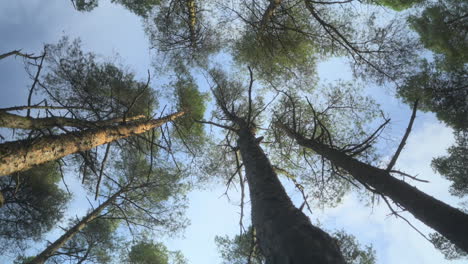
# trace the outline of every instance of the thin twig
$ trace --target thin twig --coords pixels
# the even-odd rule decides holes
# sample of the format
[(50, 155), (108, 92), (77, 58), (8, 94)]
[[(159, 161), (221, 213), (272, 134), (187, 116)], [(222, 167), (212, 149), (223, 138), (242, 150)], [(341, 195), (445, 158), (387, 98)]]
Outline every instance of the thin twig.
[(42, 56), (34, 56), (31, 54), (22, 53), (21, 50), (15, 50), (2, 54), (0, 54), (0, 60), (13, 55), (22, 57), (30, 59), (38, 59)]
[[(38, 66), (38, 68), (32, 85), (30, 89), (27, 101), (29, 107), (30, 105), (31, 107), (31, 101), (33, 92), (36, 85), (39, 79), (40, 73), (42, 69), (44, 60), (46, 56), (46, 50), (44, 47), (44, 51), (41, 57), (41, 60)], [(28, 109), (27, 112), (27, 117), (30, 117), (30, 109)]]
[(105, 154), (101, 163), (101, 166), (98, 179), (96, 185), (95, 200), (97, 200), (99, 193), (100, 184), (102, 179), (103, 174), (106, 162), (110, 151), (111, 143), (109, 143), (108, 145), (107, 143)]

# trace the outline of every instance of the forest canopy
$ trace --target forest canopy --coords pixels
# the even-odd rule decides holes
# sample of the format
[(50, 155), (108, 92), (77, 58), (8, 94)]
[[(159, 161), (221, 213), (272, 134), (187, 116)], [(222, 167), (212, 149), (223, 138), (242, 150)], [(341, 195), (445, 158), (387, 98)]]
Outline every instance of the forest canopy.
[[(21, 26), (21, 40), (9, 29), (0, 29), (12, 47), (0, 45), (0, 73), (5, 81), (5, 100), (0, 100), (0, 248), (5, 254), (0, 263), (80, 263), (183, 264), (207, 257), (217, 248), (216, 262), (229, 264), (346, 263), (366, 264), (417, 259), (465, 261), (468, 253), (468, 216), (465, 197), (468, 192), (468, 39), (468, 4), (462, 0), (425, 1), (421, 0), (364, 0), (323, 1), (301, 0), (227, 1), (169, 0), (73, 0), (66, 3), (44, 3), (62, 8), (46, 11), (52, 17), (65, 15), (82, 20), (72, 25), (46, 24), (53, 32), (34, 38)], [(391, 248), (406, 245), (411, 253), (389, 257)], [(87, 23), (87, 18), (102, 21), (93, 32)], [(184, 240), (187, 231), (210, 240), (196, 240), (193, 235)], [(13, 7), (16, 13), (31, 7)], [(135, 40), (128, 32), (141, 32)], [(409, 233), (407, 239), (395, 233)]]

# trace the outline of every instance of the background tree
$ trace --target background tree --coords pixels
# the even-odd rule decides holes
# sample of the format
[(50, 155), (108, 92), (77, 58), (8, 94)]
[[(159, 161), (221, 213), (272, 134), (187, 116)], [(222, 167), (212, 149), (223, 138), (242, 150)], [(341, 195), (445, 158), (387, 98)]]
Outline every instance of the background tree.
[(125, 263), (134, 264), (183, 264), (187, 263), (185, 259), (182, 254), (178, 251), (169, 251), (165, 245), (161, 243), (157, 243), (150, 241), (140, 241), (132, 246)]
[[(259, 73), (269, 67), (269, 71), (262, 72), (275, 78), (262, 78), (277, 94), (288, 92), (289, 96), (299, 98), (316, 86), (315, 63), (334, 56), (346, 57), (351, 61), (356, 77), (370, 77), (378, 81), (401, 79), (422, 71), (412, 71), (418, 46), (403, 24), (393, 20), (387, 25), (381, 25), (387, 19), (377, 12), (360, 12), (370, 6), (351, 1), (334, 2), (306, 1), (241, 1), (230, 8), (240, 20), (231, 24), (240, 28), (238, 32), (228, 32), (222, 23), (218, 23), (216, 6), (207, 2), (175, 1), (162, 2), (147, 19), (153, 42), (161, 46), (160, 52), (170, 59), (171, 74), (176, 74), (174, 97), (181, 98), (179, 107), (185, 106), (193, 114), (172, 126), (163, 126), (158, 132), (153, 130), (143, 136), (118, 141), (105, 147), (83, 151), (73, 158), (78, 161), (86, 188), (94, 191), (95, 198), (106, 195), (119, 188), (119, 170), (125, 171), (125, 166), (118, 163), (119, 158), (148, 162), (149, 166), (134, 166), (131, 171), (138, 171), (140, 167), (150, 172), (156, 170), (158, 163), (165, 159), (171, 161), (178, 167), (177, 159), (181, 156), (169, 137), (181, 141), (183, 145), (192, 147), (204, 137), (200, 123), (215, 123), (201, 119), (205, 107), (202, 102), (203, 94), (198, 91), (189, 70), (179, 67), (205, 67), (214, 61), (206, 55), (216, 54), (217, 36), (228, 33), (230, 37), (222, 37), (221, 41), (232, 40), (222, 55), (245, 55), (234, 58), (238, 65), (250, 64)], [(153, 95), (147, 83), (136, 81), (131, 74), (113, 63), (103, 62), (67, 44), (62, 47), (50, 46), (49, 78), (38, 81), (49, 102), (61, 105), (63, 111), (46, 111), (39, 113), (46, 118), (53, 116), (78, 118), (95, 125), (75, 126), (65, 126), (55, 123), (54, 128), (35, 128), (30, 138), (92, 128), (100, 122), (119, 119), (126, 123), (131, 113), (142, 114), (149, 118), (158, 106), (149, 100)], [(217, 98), (226, 98), (224, 113), (216, 113), (212, 116), (220, 122), (216, 124), (228, 130), (222, 147), (227, 152), (221, 154), (226, 162), (224, 172), (232, 168), (237, 172), (224, 175), (230, 181), (239, 175), (239, 185), (247, 181), (239, 172), (249, 161), (243, 160), (238, 146), (232, 143), (241, 137), (239, 131), (243, 128), (251, 147), (261, 144), (265, 152), (259, 147), (261, 154), (267, 153), (275, 165), (275, 143), (253, 137), (256, 133), (267, 136), (259, 116), (268, 106), (259, 99), (252, 100), (251, 91), (239, 82), (229, 82), (222, 95)], [(302, 179), (307, 170), (300, 175), (295, 174), (306, 163), (317, 165), (315, 174), (309, 177), (311, 185), (319, 182), (322, 190), (330, 191), (327, 196), (336, 198), (333, 203), (338, 203), (343, 194), (358, 182), (345, 171), (321, 158), (314, 151), (299, 147), (281, 150), (291, 153), (286, 161), (287, 166), (270, 166), (275, 173), (281, 173), (294, 183), (299, 190), (302, 186), (297, 179)], [(342, 121), (328, 116), (327, 109), (311, 109), (297, 112), (313, 119), (315, 138), (322, 143), (338, 146), (339, 150), (361, 161), (376, 161), (371, 144), (380, 132), (380, 128), (373, 134), (363, 133), (363, 126), (342, 129), (329, 126)], [(371, 1), (375, 3), (391, 5), (397, 9), (416, 1)], [(305, 203), (300, 208), (308, 207), (307, 198), (318, 201), (317, 197), (325, 197), (324, 193), (314, 192), (309, 193), (302, 192)], [(354, 90), (344, 91), (332, 90), (330, 98), (340, 98)], [(352, 116), (355, 109), (345, 106), (344, 117)], [(82, 1), (84, 7), (95, 5), (96, 1)], [(271, 139), (280, 138), (282, 134), (273, 130)], [(74, 102), (79, 102), (87, 109), (75, 109)], [(227, 112), (235, 113), (239, 119), (225, 116)], [(295, 164), (296, 158), (302, 155), (305, 161)], [(437, 61), (433, 64), (437, 70), (448, 71), (438, 66)], [(279, 84), (286, 84), (290, 90), (282, 90)], [(142, 153), (135, 157), (128, 154), (137, 151)], [(320, 97), (311, 99), (315, 106)], [(296, 104), (307, 107), (311, 102)], [(260, 67), (256, 64), (263, 60), (264, 65)], [(343, 106), (331, 104), (332, 109)], [(259, 46), (258, 52), (250, 52)], [(292, 101), (288, 97), (281, 102)], [(196, 103), (190, 104), (193, 99), (197, 99)], [(263, 96), (269, 99), (270, 93)], [(291, 173), (292, 166), (297, 168)], [(258, 168), (251, 166), (251, 171)], [(247, 91), (249, 96), (242, 95)], [(430, 99), (425, 104), (430, 105)]]
[[(117, 118), (128, 118), (140, 115), (150, 117), (158, 106), (156, 98), (156, 92), (149, 86), (150, 78), (144, 82), (135, 80), (135, 75), (130, 72), (123, 70), (124, 67), (106, 61), (102, 62), (96, 59), (96, 54), (84, 52), (81, 47), (81, 41), (77, 39), (70, 41), (68, 37), (64, 37), (56, 44), (47, 45), (47, 53), (46, 62), (47, 72), (40, 84), (41, 91), (49, 102), (65, 107), (69, 106), (68, 112), (72, 117), (90, 121)], [(76, 108), (71, 106), (81, 106)]]
[[(184, 209), (184, 195), (187, 187), (181, 181), (180, 174), (173, 173), (160, 164), (156, 166), (148, 164), (143, 154), (131, 150), (122, 153), (121, 161), (116, 161), (114, 177), (103, 179), (103, 188), (100, 195), (105, 199), (99, 206), (92, 210), (84, 217), (74, 224), (59, 238), (36, 256), (30, 263), (43, 263), (53, 256), (61, 253), (55, 253), (68, 244), (81, 240), (77, 236), (87, 228), (94, 221), (111, 221), (109, 228), (116, 230), (118, 224), (125, 224), (131, 236), (135, 236), (144, 231), (154, 234), (158, 229), (174, 233), (186, 225), (182, 213)], [(87, 247), (90, 251), (79, 257), (84, 261), (91, 257), (93, 247)], [(95, 257), (101, 257), (105, 260), (106, 254)], [(112, 247), (112, 244), (105, 244)], [(103, 253), (99, 251), (95, 254)]]
[(442, 54), (443, 58), (440, 64), (441, 68), (457, 68), (461, 67), (468, 62), (468, 45), (466, 39), (468, 32), (467, 28), (468, 18), (467, 14), (468, 8), (466, 1), (460, 0), (451, 0), (449, 1), (439, 1), (428, 4), (426, 8), (420, 16), (412, 16), (408, 19), (411, 26), (419, 35), (425, 47), (438, 54)]
[[(314, 120), (301, 120), (301, 122), (295, 122), (295, 112), (285, 109), (277, 124), (284, 131), (301, 146), (309, 148), (329, 160), (336, 166), (345, 170), (370, 191), (375, 193), (384, 199), (394, 214), (400, 216), (389, 204), (385, 197), (391, 198), (397, 206), (411, 213), (417, 218), (443, 235), (459, 247), (466, 251), (468, 250), (468, 240), (460, 233), (468, 231), (463, 223), (468, 221), (468, 215), (459, 210), (432, 197), (420, 191), (407, 183), (390, 175), (394, 173), (404, 176), (408, 176), (413, 179), (418, 179), (393, 169), (401, 151), (411, 130), (416, 113), (416, 104), (415, 104), (409, 126), (397, 150), (386, 168), (384, 169), (359, 161), (355, 156), (367, 148), (374, 141), (374, 137), (380, 128), (366, 140), (354, 146), (341, 146), (334, 143), (333, 136), (321, 122), (319, 118), (315, 113)], [(319, 132), (323, 129), (327, 132)]]
[[(301, 33), (313, 31), (309, 22), (308, 16), (304, 13), (303, 9), (300, 5), (296, 5), (291, 1), (261, 1), (252, 5), (250, 2), (242, 2), (241, 9), (232, 11), (234, 15), (240, 18), (244, 25), (239, 33), (240, 35), (237, 39), (233, 39), (232, 53), (235, 61), (243, 67), (243, 65), (249, 65), (255, 70), (260, 80), (276, 83), (281, 80), (286, 79), (291, 80), (308, 78), (311, 79), (315, 77), (315, 65), (317, 57), (318, 44), (308, 38), (308, 35)], [(270, 6), (277, 2), (281, 4)]]
[[(320, 116), (320, 123), (328, 128), (326, 130), (318, 128), (316, 136), (326, 137), (328, 133), (332, 134), (334, 139), (342, 146), (355, 146), (356, 140), (364, 140), (372, 134), (369, 124), (375, 121), (381, 112), (378, 105), (372, 98), (363, 95), (362, 90), (358, 85), (348, 82), (338, 82), (333, 84), (319, 85), (309, 92), (292, 89), (279, 90), (281, 95), (271, 109), (289, 109), (286, 115), (294, 113), (302, 118), (298, 118), (294, 121), (299, 125), (303, 119), (312, 118), (314, 114)], [(304, 148), (289, 139), (284, 132), (276, 128), (274, 123), (270, 123), (266, 132), (266, 141), (271, 143), (266, 146), (270, 158), (274, 164), (278, 164), (276, 168), (277, 172), (293, 183), (302, 196), (307, 205), (320, 208), (333, 207), (341, 203), (343, 197), (352, 191), (357, 192), (365, 199), (370, 201), (371, 198), (358, 188), (359, 184), (354, 178), (345, 171), (337, 167), (313, 151)], [(377, 162), (380, 153), (374, 148), (370, 147), (363, 150), (358, 157), (371, 163)], [(270, 110), (275, 115), (281, 116), (283, 112), (279, 110)], [(314, 104), (312, 109), (309, 105), (309, 102)]]
[(448, 155), (440, 157), (433, 159), (432, 164), (433, 168), (443, 176), (452, 182), (450, 190), (451, 194), (458, 196), (463, 196), (468, 194), (468, 131), (457, 131), (453, 134), (455, 135), (456, 142), (453, 146), (448, 149)]
[(433, 233), (429, 235), (431, 241), (438, 250), (444, 255), (446, 259), (451, 260), (463, 258), (466, 258), (468, 255), (468, 253), (465, 251), (456, 246), (443, 236), (437, 233)]
[[(365, 10), (359, 11), (364, 5), (354, 5), (351, 1), (325, 2), (305, 0), (301, 2), (291, 1), (271, 1), (281, 3), (270, 13), (270, 1), (252, 3), (247, 1), (242, 2), (241, 9), (233, 9), (233, 13), (245, 24), (240, 37), (234, 40), (234, 57), (241, 62), (254, 67), (260, 62), (269, 69), (277, 70), (271, 75), (277, 79), (278, 73), (296, 75), (285, 79), (299, 81), (314, 72), (312, 65), (318, 60), (324, 60), (331, 57), (346, 57), (350, 63), (356, 77), (361, 77), (380, 82), (396, 81), (407, 75), (415, 66), (414, 59), (418, 50), (419, 46), (416, 40), (408, 35), (409, 29), (400, 19), (390, 19), (383, 24), (375, 18), (381, 15), (378, 8), (373, 10), (367, 5)], [(258, 67), (259, 77), (262, 78), (262, 67)], [(306, 70), (305, 74), (297, 74), (302, 70)], [(265, 21), (266, 13), (270, 19)], [(268, 65), (268, 61), (274, 62)]]
[[(236, 235), (232, 240), (228, 237), (215, 236), (215, 241), (225, 264), (242, 264), (247, 263), (258, 264), (265, 263), (265, 259), (260, 252), (255, 240), (252, 227), (249, 227), (247, 232), (240, 235)], [(331, 233), (331, 235), (339, 246), (342, 253), (347, 263), (352, 264), (371, 264), (376, 263), (375, 251), (373, 250), (372, 246), (366, 246), (362, 248), (353, 235), (349, 235), (342, 230)]]
[(61, 179), (58, 162), (50, 162), (45, 164), (23, 172), (19, 172), (5, 177), (0, 177), (0, 188), (3, 199), (3, 205), (0, 209), (0, 229), (1, 251), (6, 252), (9, 250), (19, 253), (25, 249), (26, 244), (32, 241), (38, 242), (43, 236), (47, 232), (53, 228), (59, 220), (61, 220), (70, 196), (58, 186)]
[(374, 4), (382, 5), (383, 6), (388, 7), (397, 11), (401, 11), (405, 9), (407, 9), (416, 4), (418, 4), (424, 2), (424, 0), (367, 0), (366, 2)]
[[(120, 249), (122, 245), (122, 238), (116, 231), (120, 220), (111, 220), (99, 218), (86, 225), (86, 227), (79, 232), (68, 241), (64, 245), (61, 249), (54, 254), (47, 262), (48, 263), (111, 263), (114, 253)], [(72, 221), (71, 226), (75, 224), (78, 221)]]
[[(205, 18), (205, 10), (210, 1), (182, 0), (167, 0), (162, 3), (157, 13), (148, 20), (146, 24), (146, 31), (149, 36), (152, 47), (159, 51), (162, 58), (167, 58), (169, 67), (171, 67), (179, 61), (183, 61), (186, 66), (191, 65), (198, 66), (200, 65), (207, 66), (209, 56), (219, 50), (219, 46), (218, 37), (210, 24), (209, 19)], [(156, 67), (161, 69), (161, 62), (159, 61)]]
[[(132, 117), (144, 116), (147, 120), (154, 119), (156, 115), (163, 116), (161, 114), (172, 106), (166, 104), (159, 109), (159, 98), (166, 98), (168, 102), (174, 102), (172, 107), (178, 109), (185, 109), (184, 113), (185, 117), (173, 126), (165, 126), (158, 130), (154, 130), (122, 140), (104, 152), (107, 153), (119, 148), (123, 145), (130, 145), (145, 152), (150, 156), (162, 148), (171, 153), (176, 152), (176, 143), (188, 149), (190, 143), (203, 143), (203, 135), (200, 125), (194, 124), (193, 119), (198, 119), (204, 114), (205, 106), (205, 96), (198, 92), (196, 84), (188, 73), (184, 65), (179, 62), (180, 68), (175, 71), (177, 80), (164, 90), (171, 91), (166, 93), (161, 89), (153, 89), (150, 84), (150, 74), (145, 82), (137, 81), (134, 74), (115, 64), (97, 60), (95, 54), (83, 52), (79, 39), (71, 42), (67, 38), (63, 38), (57, 45), (48, 45), (49, 55), (47, 59), (48, 71), (41, 86), (48, 99), (57, 104), (66, 106), (79, 103), (87, 108), (87, 110), (69, 108), (70, 115), (77, 118), (92, 121), (121, 119), (130, 122)], [(102, 167), (102, 161), (97, 160), (97, 150), (92, 150), (74, 156), (75, 161), (80, 164), (83, 180), (95, 180), (99, 178), (99, 172)], [(157, 114), (157, 109), (162, 112)], [(170, 140), (173, 135), (174, 140)]]
[[(246, 88), (239, 82), (231, 81), (219, 70), (213, 69), (210, 74), (215, 84), (212, 91), (219, 109), (222, 114), (219, 120), (227, 120), (228, 124), (213, 124), (226, 129), (235, 136), (236, 145), (231, 148), (239, 150), (243, 165), (237, 164), (237, 171), (244, 167), (250, 194), (252, 222), (257, 234), (260, 248), (269, 263), (300, 262), (345, 263), (336, 245), (329, 235), (319, 228), (312, 225), (309, 218), (301, 211), (295, 207), (286, 193), (275, 172), (273, 167), (260, 146), (261, 138), (256, 138), (257, 120), (262, 111), (263, 106), (253, 99), (252, 92), (253, 74), (251, 73), (250, 85)], [(246, 99), (243, 93), (248, 94)]]
[(468, 87), (465, 85), (468, 80), (465, 69), (463, 67), (449, 71), (444, 71), (436, 68), (434, 64), (430, 64), (426, 62), (422, 64), (421, 71), (415, 75), (410, 77), (405, 80), (404, 84), (399, 87), (397, 91), (399, 96), (408, 104), (412, 104), (415, 100), (419, 100), (420, 104), (420, 110), (434, 112), (438, 119), (455, 129), (460, 129), (464, 130), (468, 129), (468, 105), (465, 99), (468, 95)]

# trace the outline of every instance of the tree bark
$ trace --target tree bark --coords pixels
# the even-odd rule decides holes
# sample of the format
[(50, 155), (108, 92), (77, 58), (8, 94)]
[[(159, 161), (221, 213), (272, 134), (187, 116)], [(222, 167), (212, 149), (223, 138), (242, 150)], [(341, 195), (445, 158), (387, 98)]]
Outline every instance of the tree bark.
[(326, 158), (335, 165), (342, 168), (352, 175), (355, 179), (372, 187), (378, 192), (390, 198), (395, 202), (403, 207), (415, 217), (444, 236), (457, 246), (468, 253), (468, 215), (457, 209), (423, 192), (403, 181), (395, 178), (387, 171), (364, 163), (326, 145), (311, 139), (307, 139), (283, 125), (279, 125), (283, 130), (300, 145), (304, 147), (309, 148)]
[(63, 134), (56, 136), (45, 136), (38, 139), (30, 140), (22, 140), (0, 144), (0, 175), (7, 175), (12, 173), (26, 170), (34, 166), (50, 161), (58, 159), (73, 153), (89, 150), (97, 146), (101, 145), (137, 134), (143, 133), (173, 120), (185, 114), (181, 111), (159, 119), (139, 121), (111, 126), (100, 127), (79, 132), (74, 132)]
[(69, 240), (79, 232), (86, 227), (88, 223), (89, 223), (98, 217), (103, 210), (113, 202), (114, 202), (117, 197), (126, 190), (123, 188), (109, 198), (103, 203), (86, 216), (64, 234), (51, 244), (44, 250), (33, 259), (27, 264), (42, 264), (54, 254), (58, 250)]
[(196, 5), (195, 0), (186, 0), (186, 2), (188, 13), (188, 21), (189, 25), (190, 39), (193, 46), (196, 46), (196, 25), (197, 21), (196, 12)]
[[(12, 128), (21, 129), (43, 129), (57, 127), (67, 127), (86, 128), (90, 128), (100, 126), (108, 126), (119, 122), (123, 122), (123, 118), (118, 118), (109, 120), (92, 122), (92, 121), (81, 120), (72, 118), (60, 117), (35, 118), (27, 117), (0, 111), (0, 127)], [(142, 119), (146, 116), (143, 115), (139, 115), (134, 117), (126, 118), (126, 122)]]
[(250, 191), (250, 196), (252, 207), (252, 221), (257, 233), (259, 246), (266, 259), (267, 264), (311, 264), (338, 264), (345, 263), (338, 246), (330, 236), (319, 228), (312, 225), (308, 217), (301, 211), (294, 206), (284, 189), (267, 157), (259, 145), (254, 134), (245, 126), (238, 131), (238, 145), (242, 158)]

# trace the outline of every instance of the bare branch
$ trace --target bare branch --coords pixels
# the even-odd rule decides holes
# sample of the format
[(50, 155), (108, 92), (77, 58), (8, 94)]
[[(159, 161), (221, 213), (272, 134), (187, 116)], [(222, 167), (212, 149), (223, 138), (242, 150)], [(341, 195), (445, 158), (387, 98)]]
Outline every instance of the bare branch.
[(199, 120), (194, 120), (195, 122), (204, 124), (208, 124), (212, 125), (225, 129), (233, 131), (237, 131), (236, 129), (232, 127), (219, 124), (211, 121)]
[(29, 59), (38, 59), (42, 57), (40, 56), (34, 56), (31, 54), (22, 53), (21, 50), (15, 50), (2, 54), (0, 54), (0, 60), (13, 55), (23, 57)]
[(248, 66), (248, 68), (250, 76), (250, 81), (248, 89), (248, 110), (247, 125), (250, 126), (252, 119), (251, 121), (252, 109), (252, 88), (254, 80), (253, 78), (253, 74), (252, 70), (250, 66)]
[[(40, 73), (42, 69), (44, 60), (46, 56), (46, 50), (44, 47), (44, 51), (41, 57), (41, 60), (38, 66), (37, 66), (38, 68), (32, 85), (30, 89), (27, 101), (29, 107), (30, 105), (31, 107), (31, 101), (33, 92), (36, 85), (39, 79)], [(28, 109), (27, 112), (27, 117), (31, 116), (30, 115), (30, 109)]]
[(103, 159), (101, 163), (101, 166), (98, 179), (96, 185), (95, 199), (96, 201), (99, 194), (99, 191), (100, 185), (102, 178), (106, 162), (110, 151), (111, 143), (109, 143), (108, 145), (107, 143), (105, 154)]
[(404, 135), (396, 151), (386, 169), (388, 171), (392, 170), (398, 158), (406, 143), (408, 137), (411, 131), (416, 115), (418, 103), (418, 100), (416, 100), (413, 107), (412, 115), (409, 122), (408, 126)]

